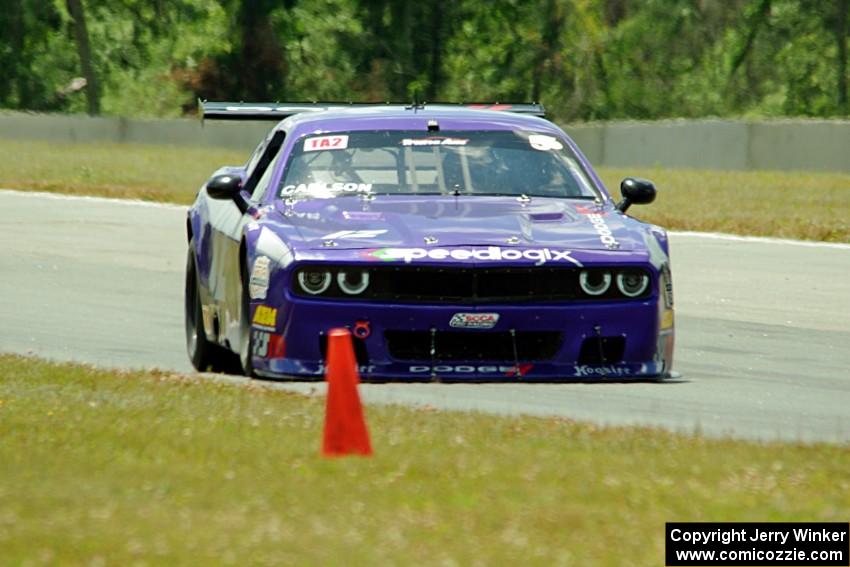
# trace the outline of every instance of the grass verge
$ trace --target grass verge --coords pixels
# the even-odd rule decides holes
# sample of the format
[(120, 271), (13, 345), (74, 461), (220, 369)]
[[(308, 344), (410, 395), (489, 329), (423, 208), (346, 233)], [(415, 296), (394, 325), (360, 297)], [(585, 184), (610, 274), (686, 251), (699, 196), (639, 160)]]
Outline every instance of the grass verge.
[(191, 203), (198, 189), (215, 169), (223, 165), (239, 165), (247, 160), (245, 153), (215, 148), (204, 148), (119, 144), (79, 144), (0, 140), (0, 187), (28, 190), (169, 202), (183, 204)]
[[(651, 178), (659, 188), (659, 197), (653, 205), (632, 208), (630, 214), (673, 230), (719, 231), (731, 233), (841, 242), (850, 242), (850, 174), (797, 172), (672, 170), (668, 169), (622, 169), (600, 168), (601, 177), (615, 196), (619, 196), (619, 181), (628, 174)], [(186, 204), (191, 202), (198, 188), (216, 168), (222, 165), (243, 163), (248, 157), (245, 153), (219, 149), (118, 144), (54, 144), (42, 142), (0, 140), (0, 186), (22, 189), (162, 201)]]
[(774, 444), (709, 439), (640, 428), (604, 428), (557, 419), (506, 417), (383, 406), (367, 408), (376, 457), (326, 460), (318, 456), (324, 401), (257, 387), (238, 387), (161, 373), (113, 372), (0, 355), (0, 556), (9, 564), (129, 564), (142, 561), (154, 564), (432, 564), (647, 565), (663, 563), (663, 530), (665, 521), (846, 521), (850, 503), (850, 450), (847, 446)]
[(716, 232), (850, 243), (850, 174), (765, 171), (712, 171), (656, 169), (624, 169), (600, 168), (600, 174), (610, 191), (619, 198), (619, 183), (627, 175), (636, 175), (653, 180), (659, 190), (656, 202), (646, 206), (634, 206), (628, 212), (634, 216), (670, 229)]

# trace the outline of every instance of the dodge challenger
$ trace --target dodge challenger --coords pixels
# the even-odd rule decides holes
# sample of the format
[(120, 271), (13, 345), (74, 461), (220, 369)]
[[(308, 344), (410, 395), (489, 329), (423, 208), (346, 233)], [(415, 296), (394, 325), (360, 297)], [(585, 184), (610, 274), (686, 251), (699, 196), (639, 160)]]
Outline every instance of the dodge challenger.
[(186, 219), (188, 249), (185, 284), (186, 345), (191, 362), (197, 370), (238, 371), (247, 375), (283, 379), (318, 379), (323, 377), (328, 330), (341, 327), (350, 329), (361, 378), (368, 380), (408, 380), (519, 381), (663, 379), (671, 374), (674, 339), (673, 295), (667, 232), (628, 215), (630, 206), (653, 202), (657, 191), (651, 181), (630, 177), (621, 181), (621, 198), (614, 200), (571, 138), (545, 117), (541, 104), (363, 104), (202, 102), (201, 109), (205, 119), (272, 120), (275, 124), (244, 165), (220, 167), (200, 189)]

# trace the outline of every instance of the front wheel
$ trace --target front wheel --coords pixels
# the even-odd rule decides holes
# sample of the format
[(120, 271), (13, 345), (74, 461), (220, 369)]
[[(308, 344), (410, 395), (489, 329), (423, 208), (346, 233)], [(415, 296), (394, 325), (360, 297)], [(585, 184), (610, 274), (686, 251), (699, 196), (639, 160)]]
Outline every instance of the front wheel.
[(193, 248), (190, 242), (189, 251), (187, 257), (184, 300), (186, 348), (188, 356), (194, 368), (199, 371), (226, 372), (232, 368), (233, 355), (229, 353), (223, 348), (207, 340), (203, 324), (199, 282), (197, 276), (197, 271)]
[(241, 309), (241, 326), (240, 324), (241, 343), (239, 355), (242, 372), (245, 376), (254, 377), (255, 375), (252, 358), (253, 356), (253, 340), (250, 316), (249, 277), (246, 262), (242, 262), (241, 275), (242, 286)]

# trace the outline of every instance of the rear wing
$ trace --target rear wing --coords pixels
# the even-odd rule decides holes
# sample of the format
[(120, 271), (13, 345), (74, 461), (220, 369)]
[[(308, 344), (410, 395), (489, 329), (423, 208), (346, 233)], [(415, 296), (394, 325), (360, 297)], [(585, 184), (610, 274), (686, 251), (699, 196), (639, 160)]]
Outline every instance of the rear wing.
[(511, 112), (545, 117), (545, 110), (542, 104), (534, 103), (392, 103), (316, 102), (266, 102), (256, 103), (234, 102), (214, 102), (199, 100), (201, 119), (232, 120), (269, 120), (278, 121), (298, 113), (307, 112), (315, 112), (338, 109), (387, 106), (403, 106), (413, 109), (436, 108), (467, 108), (472, 109)]

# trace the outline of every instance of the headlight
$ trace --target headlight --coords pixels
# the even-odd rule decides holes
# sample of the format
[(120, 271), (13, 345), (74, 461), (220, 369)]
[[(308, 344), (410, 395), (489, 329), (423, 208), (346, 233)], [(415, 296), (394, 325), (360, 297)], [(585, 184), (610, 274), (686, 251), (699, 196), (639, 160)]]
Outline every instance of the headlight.
[(348, 295), (356, 295), (365, 291), (369, 284), (369, 273), (364, 270), (353, 270), (351, 271), (340, 271), (337, 275), (337, 282), (341, 290)]
[(622, 294), (628, 297), (635, 297), (640, 295), (647, 289), (649, 282), (649, 277), (645, 272), (638, 270), (626, 270), (617, 274), (617, 287)]
[(587, 294), (593, 296), (598, 296), (604, 294), (610, 288), (612, 277), (609, 271), (605, 271), (593, 270), (595, 271), (582, 270), (579, 277), (581, 289)]
[(304, 291), (310, 294), (315, 295), (322, 293), (327, 290), (331, 283), (332, 277), (330, 271), (322, 271), (309, 269), (298, 272), (298, 280), (301, 287)]

